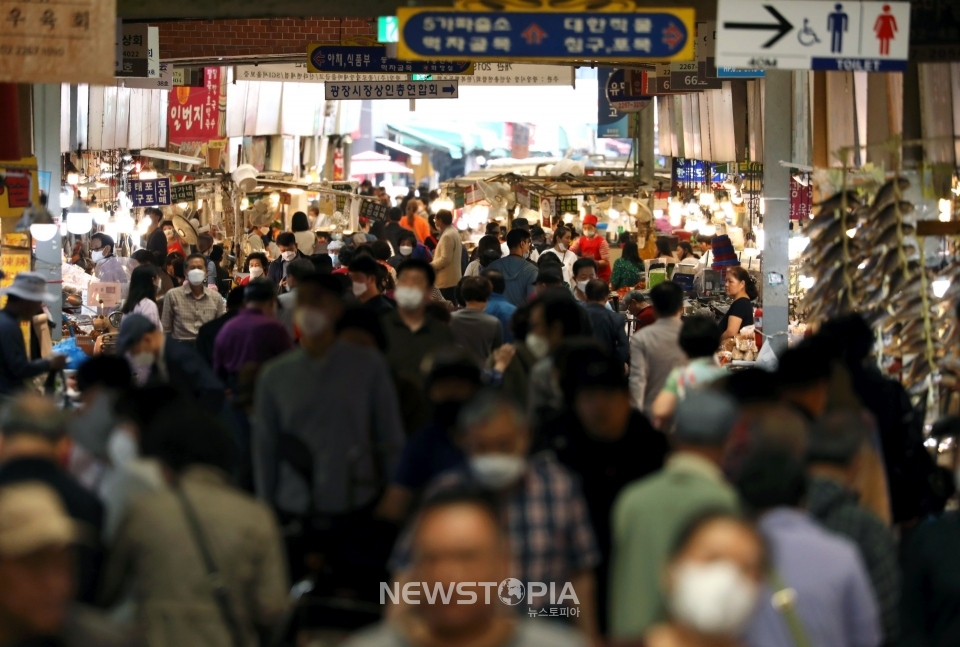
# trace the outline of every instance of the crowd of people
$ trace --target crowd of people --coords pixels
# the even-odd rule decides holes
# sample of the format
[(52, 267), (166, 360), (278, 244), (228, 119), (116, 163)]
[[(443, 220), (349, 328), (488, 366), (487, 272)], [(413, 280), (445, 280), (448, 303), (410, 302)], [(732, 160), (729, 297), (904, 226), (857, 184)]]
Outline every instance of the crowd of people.
[[(637, 332), (609, 305), (610, 276), (623, 279), (589, 215), (579, 236), (563, 225), (550, 234), (518, 218), (505, 236), (495, 224), (469, 259), (449, 211), (438, 211), (431, 226), (413, 198), (380, 226), (345, 240), (303, 236), (302, 222), (274, 237), (278, 253), (250, 252), (243, 282), (221, 297), (203, 251), (184, 256), (184, 283), (163, 291), (167, 248), (140, 258), (130, 280), (114, 355), (97, 355), (82, 363), (71, 381), (78, 405), (72, 410), (25, 388), (24, 379), (63, 367), (60, 359), (28, 361), (18, 323), (41, 312), (43, 278), (21, 273), (7, 290), (0, 342), (0, 646), (59, 645), (241, 646), (295, 644), (294, 634), (322, 625), (341, 629), (350, 647), (641, 645), (648, 647), (946, 647), (960, 644), (960, 571), (952, 550), (960, 534), (956, 512), (943, 512), (953, 493), (953, 473), (935, 465), (925, 447), (920, 418), (903, 389), (871, 364), (872, 332), (858, 315), (834, 321), (780, 357), (778, 372), (725, 372), (715, 360), (723, 339), (751, 321), (752, 281), (747, 273), (728, 271), (727, 290), (736, 301), (723, 322), (683, 314), (683, 290), (670, 281), (624, 299)], [(112, 241), (100, 239), (97, 251), (109, 258)], [(959, 422), (941, 425), (943, 435), (956, 434)]]

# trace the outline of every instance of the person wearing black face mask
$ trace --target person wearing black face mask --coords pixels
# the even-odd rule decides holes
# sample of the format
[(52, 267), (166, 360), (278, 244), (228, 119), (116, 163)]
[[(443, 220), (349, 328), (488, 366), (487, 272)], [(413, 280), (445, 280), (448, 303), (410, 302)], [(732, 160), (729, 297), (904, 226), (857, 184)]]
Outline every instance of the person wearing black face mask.
[(439, 474), (464, 463), (464, 455), (455, 436), (456, 421), (461, 409), (481, 388), (481, 372), (474, 360), (462, 350), (440, 351), (426, 361), (431, 365), (426, 380), (426, 391), (432, 406), (432, 420), (423, 428), (411, 436), (405, 447), (395, 474), (378, 508), (379, 516), (399, 523), (405, 519), (415, 499), (430, 482)]

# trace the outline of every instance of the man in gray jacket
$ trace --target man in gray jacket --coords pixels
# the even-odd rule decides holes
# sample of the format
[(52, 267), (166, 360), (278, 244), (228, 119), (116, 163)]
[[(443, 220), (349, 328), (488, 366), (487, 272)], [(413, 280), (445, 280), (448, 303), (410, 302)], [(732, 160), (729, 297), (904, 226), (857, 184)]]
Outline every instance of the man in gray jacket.
[(658, 285), (651, 290), (650, 297), (658, 318), (656, 322), (639, 330), (630, 340), (630, 390), (634, 406), (649, 417), (653, 403), (665, 384), (670, 372), (687, 361), (686, 356), (679, 344), (679, 336), (682, 325), (681, 319), (683, 310), (683, 292), (680, 286), (670, 281)]

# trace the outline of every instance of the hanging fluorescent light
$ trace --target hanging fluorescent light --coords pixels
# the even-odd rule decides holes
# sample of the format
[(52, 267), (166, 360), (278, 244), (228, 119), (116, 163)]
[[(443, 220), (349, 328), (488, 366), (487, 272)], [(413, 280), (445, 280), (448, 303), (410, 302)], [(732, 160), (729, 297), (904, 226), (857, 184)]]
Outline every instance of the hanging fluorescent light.
[(762, 196), (759, 200), (759, 213), (761, 216), (765, 214), (765, 201), (763, 197)]
[(951, 220), (952, 204), (950, 200), (946, 199), (940, 199), (938, 204), (939, 208), (939, 221), (944, 222), (948, 222)]
[(166, 151), (147, 149), (139, 152), (140, 156), (186, 164), (201, 164), (205, 162), (204, 158), (190, 156), (166, 152)]

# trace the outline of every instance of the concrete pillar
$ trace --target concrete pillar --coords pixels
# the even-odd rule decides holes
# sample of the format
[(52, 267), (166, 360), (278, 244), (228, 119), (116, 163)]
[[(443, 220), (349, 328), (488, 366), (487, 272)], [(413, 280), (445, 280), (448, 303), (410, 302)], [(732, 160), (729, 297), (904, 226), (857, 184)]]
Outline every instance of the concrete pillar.
[[(775, 351), (779, 353), (786, 348), (788, 320), (788, 286), (789, 266), (788, 251), (790, 176), (789, 169), (779, 162), (791, 160), (793, 137), (792, 130), (793, 80), (791, 71), (767, 70), (765, 80), (764, 125), (764, 188), (765, 210), (763, 225), (765, 243), (763, 251), (763, 331), (765, 335), (776, 335), (764, 343), (772, 343)], [(769, 277), (774, 274), (781, 276), (783, 280), (779, 285), (771, 285)]]
[[(61, 205), (61, 167), (60, 146), (61, 124), (61, 86), (57, 84), (35, 84), (33, 88), (33, 105), (34, 147), (39, 172), (50, 172), (50, 181), (47, 207), (54, 216), (56, 223), (60, 222), (61, 209), (70, 205)], [(50, 241), (36, 241), (36, 270), (47, 277), (47, 291), (59, 297), (54, 305), (48, 306), (53, 320), (58, 323), (52, 328), (52, 338), (55, 342), (61, 340), (61, 302), (59, 298), (62, 291), (61, 252), (62, 244), (59, 231)]]

